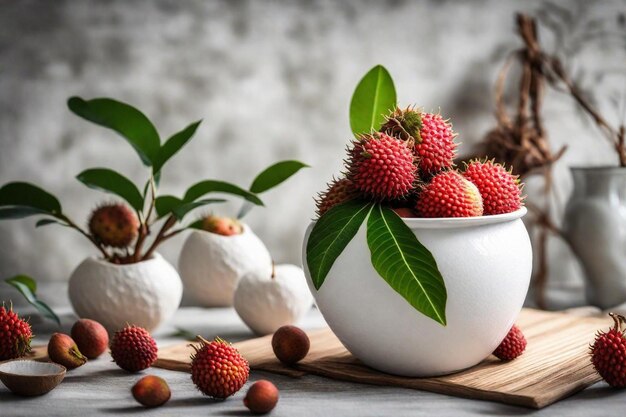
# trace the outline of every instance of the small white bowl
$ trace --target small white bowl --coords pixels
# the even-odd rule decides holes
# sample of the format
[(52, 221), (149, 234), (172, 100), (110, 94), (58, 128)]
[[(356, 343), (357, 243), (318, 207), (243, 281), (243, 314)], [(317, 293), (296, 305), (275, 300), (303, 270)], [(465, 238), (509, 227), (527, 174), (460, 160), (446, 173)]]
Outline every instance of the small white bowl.
[(419, 240), (433, 255), (441, 272), (447, 289), (446, 326), (441, 325), (416, 310), (381, 278), (372, 265), (366, 239), (365, 223), (335, 262), (320, 289), (316, 290), (311, 280), (306, 261), (306, 243), (314, 224), (309, 225), (304, 242), (303, 257), (307, 281), (319, 308), (332, 330), (352, 354), (371, 367), (392, 374), (416, 377), (447, 374), (476, 365), (492, 353), (513, 325), (521, 309), (528, 289), (532, 267), (532, 251), (529, 237), (521, 218), (526, 212), (525, 207), (512, 213), (469, 218), (443, 218), (439, 219), (409, 218), (403, 219)]
[(66, 373), (66, 368), (55, 363), (47, 362), (41, 362), (30, 360), (13, 360), (0, 363), (0, 381), (11, 391), (16, 394), (26, 396), (36, 396), (45, 394), (49, 392), (53, 389), (63, 380)]

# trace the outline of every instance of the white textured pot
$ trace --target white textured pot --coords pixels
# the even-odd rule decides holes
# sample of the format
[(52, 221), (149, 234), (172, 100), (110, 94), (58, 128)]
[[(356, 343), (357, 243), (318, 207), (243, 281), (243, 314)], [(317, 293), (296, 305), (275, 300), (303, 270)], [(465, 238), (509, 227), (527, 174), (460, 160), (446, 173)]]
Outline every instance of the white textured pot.
[(150, 331), (171, 317), (178, 308), (182, 297), (182, 284), (176, 269), (157, 253), (150, 259), (139, 263), (120, 265), (113, 264), (94, 257), (87, 258), (74, 270), (69, 282), (69, 297), (76, 314), (82, 318), (88, 318), (98, 321), (110, 332), (120, 329), (128, 323), (143, 327)]
[(521, 218), (527, 211), (523, 208), (515, 212), (499, 215), (468, 218), (424, 219), (403, 218), (424, 246), (430, 250), (437, 262), (447, 288), (446, 327), (420, 313), (386, 283), (372, 267), (366, 239), (365, 223), (334, 264), (319, 291), (315, 289), (306, 266), (306, 243), (313, 226), (309, 226), (305, 237), (304, 262), (307, 281), (319, 308), (332, 330), (351, 353), (369, 366), (388, 373), (407, 376), (432, 376), (451, 373), (473, 366), (489, 356), (505, 336), (519, 314), (528, 289), (532, 265), (532, 254), (530, 240)]
[(271, 275), (272, 259), (267, 249), (263, 243), (247, 225), (243, 224), (243, 233), (231, 236), (223, 236), (218, 234), (197, 230), (190, 233), (182, 248), (179, 259), (179, 270), (186, 290), (204, 307), (232, 306), (235, 289), (241, 277), (249, 272)]

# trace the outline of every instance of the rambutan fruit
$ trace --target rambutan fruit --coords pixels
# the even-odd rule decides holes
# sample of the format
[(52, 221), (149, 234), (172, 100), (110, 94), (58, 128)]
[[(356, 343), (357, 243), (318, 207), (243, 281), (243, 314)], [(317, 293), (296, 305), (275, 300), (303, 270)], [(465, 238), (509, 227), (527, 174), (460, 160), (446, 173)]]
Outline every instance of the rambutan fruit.
[(615, 325), (607, 332), (599, 331), (596, 336), (594, 342), (590, 347), (591, 361), (594, 367), (601, 377), (611, 386), (615, 388), (626, 388), (626, 331), (623, 325), (626, 324), (626, 317), (616, 314), (610, 313)]
[(408, 107), (404, 110), (397, 108), (387, 117), (385, 122), (381, 127), (380, 131), (397, 138), (410, 143), (412, 145), (419, 143), (421, 141), (420, 130), (422, 127), (422, 120), (420, 111), (412, 107)]
[(68, 335), (61, 333), (53, 333), (48, 344), (47, 350), (50, 360), (63, 366), (69, 370), (77, 368), (83, 365), (87, 362), (87, 358), (81, 353), (74, 340)]
[(512, 212), (519, 209), (522, 205), (523, 198), (521, 192), (519, 177), (513, 174), (502, 165), (491, 160), (488, 160), (483, 162), (476, 160), (466, 165), (463, 175), (466, 179), (470, 180), (479, 190), (483, 200), (484, 215), (492, 215)]
[(424, 186), (418, 198), (416, 209), (419, 216), (432, 218), (445, 217), (470, 217), (479, 216), (483, 214), (482, 198), (476, 186), (462, 176), (459, 172), (453, 170), (440, 173), (433, 177), (430, 182)]
[(146, 329), (140, 327), (130, 325), (116, 332), (112, 339), (110, 347), (111, 355), (115, 363), (121, 368), (130, 372), (137, 372), (145, 369), (149, 367), (156, 361), (158, 349), (155, 341)]
[(90, 233), (99, 242), (107, 246), (119, 248), (124, 248), (131, 244), (137, 236), (140, 224), (135, 212), (125, 205), (120, 203), (102, 205), (94, 210), (90, 217), (88, 225)]
[(224, 236), (228, 236), (237, 235), (243, 233), (243, 227), (241, 223), (237, 220), (232, 218), (223, 217), (212, 215), (208, 215), (202, 219), (202, 229), (206, 231)]
[(359, 194), (352, 185), (350, 180), (346, 178), (339, 179), (334, 179), (329, 183), (326, 191), (319, 193), (315, 201), (317, 209), (317, 215), (320, 217), (333, 207), (351, 200), (357, 198)]
[(27, 354), (31, 350), (30, 343), (33, 336), (31, 327), (27, 321), (20, 318), (18, 314), (13, 311), (12, 307), (6, 308), (3, 304), (0, 308), (0, 361), (20, 358)]
[(510, 361), (520, 356), (524, 351), (527, 345), (527, 342), (525, 337), (519, 328), (514, 324), (502, 342), (500, 344), (492, 354), (504, 361)]
[(456, 136), (449, 121), (443, 119), (441, 115), (429, 113), (421, 113), (421, 126), (419, 136), (420, 140), (416, 141), (414, 151), (418, 161), (420, 173), (424, 176), (432, 175), (442, 170), (447, 169), (452, 167), (457, 145), (454, 141)]
[(370, 135), (364, 135), (359, 139), (353, 142), (353, 146), (349, 151), (349, 158), (347, 162), (348, 177), (355, 189), (361, 192), (364, 197), (377, 201), (383, 201), (404, 198), (410, 194), (415, 183), (417, 167), (414, 163), (414, 155), (409, 145), (403, 141), (383, 133), (375, 133)]

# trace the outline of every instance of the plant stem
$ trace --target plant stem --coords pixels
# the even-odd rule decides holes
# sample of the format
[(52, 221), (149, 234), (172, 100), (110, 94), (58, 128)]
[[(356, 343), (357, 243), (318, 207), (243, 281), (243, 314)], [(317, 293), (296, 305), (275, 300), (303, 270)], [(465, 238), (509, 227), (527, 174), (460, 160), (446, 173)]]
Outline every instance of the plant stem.
[(165, 222), (161, 228), (152, 244), (149, 248), (146, 253), (140, 260), (146, 260), (150, 258), (156, 249), (164, 240), (168, 239), (172, 235), (165, 236), (166, 232), (170, 229), (176, 224), (177, 220), (173, 215), (170, 215)]
[(151, 201), (149, 207), (146, 217), (142, 220), (134, 250), (133, 255), (133, 259), (136, 263), (142, 258), (141, 254), (144, 242), (146, 238), (150, 233), (150, 218), (154, 209), (156, 198), (156, 189), (154, 181), (154, 176), (151, 174), (150, 181), (151, 197)]

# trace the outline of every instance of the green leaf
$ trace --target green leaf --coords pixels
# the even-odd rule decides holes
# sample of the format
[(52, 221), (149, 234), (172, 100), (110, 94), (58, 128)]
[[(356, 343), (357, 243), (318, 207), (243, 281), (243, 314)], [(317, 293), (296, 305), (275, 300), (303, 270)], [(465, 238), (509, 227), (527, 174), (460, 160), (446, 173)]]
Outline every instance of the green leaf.
[(47, 214), (47, 212), (29, 207), (19, 206), (15, 207), (4, 207), (0, 208), (0, 220), (13, 219), (19, 219), (35, 215)]
[(141, 193), (134, 183), (122, 175), (110, 169), (102, 168), (95, 168), (86, 170), (79, 174), (76, 178), (88, 187), (99, 190), (115, 194), (121, 197), (125, 200), (137, 211), (143, 210), (144, 201)]
[(358, 231), (373, 206), (372, 203), (354, 200), (335, 206), (323, 215), (315, 224), (308, 239), (306, 252), (307, 264), (315, 288), (319, 290), (336, 259), (342, 252)]
[(45, 218), (37, 221), (35, 226), (36, 228), (45, 226), (47, 225), (56, 224), (64, 226), (67, 226), (67, 224), (54, 219), (51, 219)]
[(180, 338), (189, 341), (193, 342), (197, 341), (197, 335), (190, 330), (183, 328), (179, 327), (175, 327), (175, 332), (172, 333), (168, 336), (175, 338)]
[(168, 195), (158, 196), (155, 201), (155, 207), (157, 214), (159, 218), (163, 217), (171, 213), (175, 208), (180, 206), (180, 205), (184, 204), (184, 201), (174, 196)]
[(169, 159), (179, 151), (192, 137), (195, 133), (198, 127), (202, 121), (201, 120), (187, 126), (186, 128), (170, 137), (163, 145), (160, 149), (156, 160), (153, 167), (153, 172), (158, 173)]
[(203, 230), (203, 220), (201, 219), (199, 219), (195, 221), (186, 226), (187, 229), (192, 229)]
[(254, 180), (250, 188), (251, 193), (260, 194), (282, 183), (296, 173), (301, 169), (309, 166), (301, 162), (293, 160), (286, 160), (274, 164), (262, 171)]
[(422, 245), (411, 230), (397, 214), (391, 209), (377, 204), (369, 216), (367, 227), (367, 240), (371, 255), (371, 260), (375, 269), (385, 281), (417, 310), (441, 324), (446, 326), (446, 316), (445, 312), (447, 296), (445, 284), (434, 258), (430, 251)]
[(393, 81), (387, 70), (383, 66), (379, 65), (371, 69), (359, 82), (352, 97), (350, 108), (350, 122), (353, 133), (357, 136), (379, 130), (385, 118), (396, 106), (396, 93)]
[(184, 201), (187, 202), (192, 202), (206, 194), (216, 192), (230, 194), (239, 196), (259, 206), (263, 206), (263, 202), (254, 194), (235, 185), (226, 182), (213, 180), (206, 180), (198, 183), (189, 188), (185, 194)]
[(35, 280), (28, 276), (24, 275), (18, 275), (13, 277), (5, 279), (5, 282), (17, 289), (31, 305), (32, 305), (45, 317), (54, 321), (60, 326), (60, 319), (48, 305), (42, 301), (38, 300), (36, 295), (37, 285)]
[(24, 182), (13, 182), (4, 185), (0, 190), (0, 206), (14, 206), (25, 207), (52, 214), (62, 214), (61, 206), (57, 198), (44, 190), (32, 184)]
[(125, 138), (138, 153), (143, 163), (147, 166), (153, 165), (157, 160), (160, 149), (160, 139), (157, 130), (149, 119), (139, 110), (127, 104), (108, 98), (98, 98), (86, 101), (79, 97), (71, 97), (68, 101), (68, 108), (77, 115), (87, 120), (115, 131)]
[(204, 206), (209, 204), (222, 203), (227, 200), (221, 199), (204, 199), (200, 200), (190, 203), (185, 203), (174, 208), (172, 212), (179, 221), (182, 220), (187, 213), (196, 208)]

